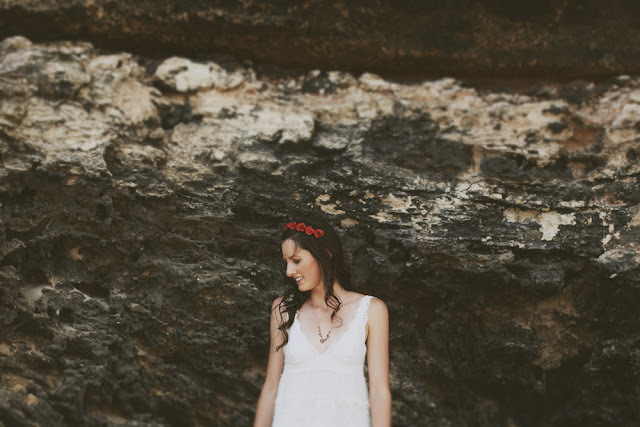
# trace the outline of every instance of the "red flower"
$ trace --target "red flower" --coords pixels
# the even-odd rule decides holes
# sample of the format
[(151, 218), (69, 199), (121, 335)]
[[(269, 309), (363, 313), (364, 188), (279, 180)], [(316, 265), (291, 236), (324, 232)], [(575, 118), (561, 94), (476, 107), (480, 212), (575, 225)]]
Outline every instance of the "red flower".
[(310, 236), (314, 236), (315, 238), (319, 238), (324, 235), (324, 231), (320, 229), (315, 229), (311, 226), (308, 226), (303, 223), (297, 223), (294, 221), (288, 222), (285, 226), (285, 230), (295, 230), (303, 232)]

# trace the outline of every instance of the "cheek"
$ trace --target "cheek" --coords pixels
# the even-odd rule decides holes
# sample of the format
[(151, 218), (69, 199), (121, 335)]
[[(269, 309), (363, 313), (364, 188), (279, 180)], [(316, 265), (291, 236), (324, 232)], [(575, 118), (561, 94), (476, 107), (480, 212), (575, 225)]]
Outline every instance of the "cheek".
[(299, 268), (304, 271), (308, 274), (313, 274), (315, 270), (314, 269), (314, 264), (312, 260), (305, 260), (299, 264)]
[(321, 270), (317, 262), (313, 262), (311, 266), (312, 272), (313, 270), (314, 275), (319, 276), (321, 275)]

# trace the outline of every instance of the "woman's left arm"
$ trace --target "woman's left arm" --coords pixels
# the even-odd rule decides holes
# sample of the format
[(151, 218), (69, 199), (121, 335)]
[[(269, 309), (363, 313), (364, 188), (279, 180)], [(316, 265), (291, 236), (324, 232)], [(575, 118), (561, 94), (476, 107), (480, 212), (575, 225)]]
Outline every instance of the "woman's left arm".
[(372, 423), (372, 427), (391, 427), (391, 396), (389, 382), (389, 319), (387, 307), (383, 301), (377, 298), (372, 298), (368, 312), (369, 316), (369, 331), (367, 341), (367, 358), (369, 377), (369, 392), (370, 408)]

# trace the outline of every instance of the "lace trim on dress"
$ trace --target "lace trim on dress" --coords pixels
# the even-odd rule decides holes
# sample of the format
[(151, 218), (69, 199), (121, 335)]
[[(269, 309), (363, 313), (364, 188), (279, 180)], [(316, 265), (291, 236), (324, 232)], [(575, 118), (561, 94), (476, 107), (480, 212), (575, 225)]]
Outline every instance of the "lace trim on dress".
[(355, 314), (359, 315), (353, 320), (359, 320), (362, 327), (365, 327), (368, 321), (368, 310), (370, 303), (371, 299), (375, 297), (368, 295), (362, 298), (360, 302), (360, 306), (358, 307), (360, 311)]

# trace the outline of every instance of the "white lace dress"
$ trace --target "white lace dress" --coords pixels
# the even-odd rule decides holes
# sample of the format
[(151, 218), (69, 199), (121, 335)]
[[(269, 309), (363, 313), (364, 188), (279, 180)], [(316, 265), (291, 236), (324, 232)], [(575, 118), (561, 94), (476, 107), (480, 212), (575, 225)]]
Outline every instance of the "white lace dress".
[[(289, 330), (289, 339), (284, 348), (285, 362), (277, 393), (272, 427), (371, 427), (368, 392), (364, 373), (364, 364), (366, 352), (365, 337), (365, 330), (368, 319), (368, 309), (372, 296), (367, 296), (361, 298), (351, 320), (342, 315), (344, 331), (328, 348), (321, 352), (306, 336), (296, 313), (293, 323)], [(336, 330), (332, 331), (330, 340), (334, 338)]]

